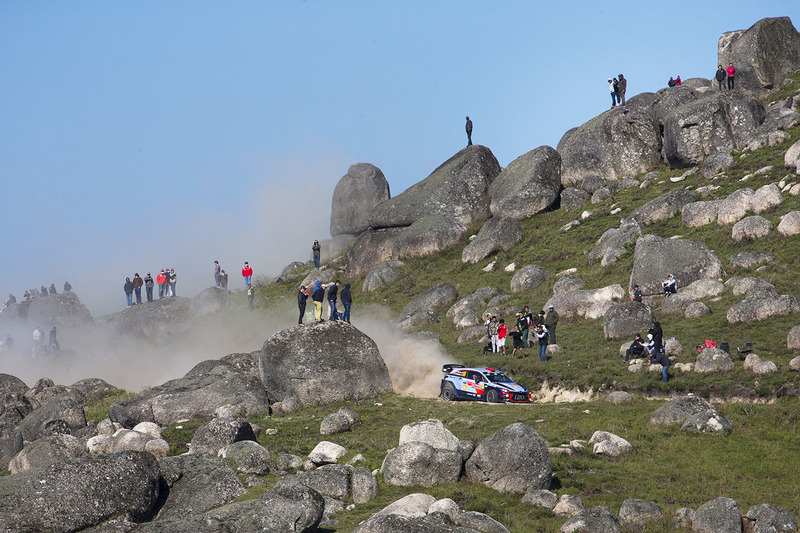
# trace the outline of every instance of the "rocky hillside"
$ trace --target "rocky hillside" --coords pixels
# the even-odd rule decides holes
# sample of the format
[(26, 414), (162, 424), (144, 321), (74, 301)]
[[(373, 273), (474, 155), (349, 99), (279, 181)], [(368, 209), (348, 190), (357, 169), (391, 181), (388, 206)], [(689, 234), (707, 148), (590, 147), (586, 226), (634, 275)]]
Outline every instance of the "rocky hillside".
[[(384, 174), (374, 165), (355, 164), (337, 185), (332, 204), (331, 233), (320, 270), (302, 262), (288, 265), (278, 281), (259, 288), (259, 305), (294, 309), (293, 287), (342, 277), (354, 286), (354, 326), (336, 321), (297, 326), (269, 336), (260, 349), (200, 362), (180, 377), (132, 394), (94, 377), (65, 386), (44, 377), (31, 386), (10, 374), (0, 374), (0, 468), (0, 531), (350, 531), (367, 532), (638, 531), (797, 531), (797, 439), (800, 306), (795, 271), (800, 225), (800, 36), (787, 18), (761, 20), (747, 31), (725, 33), (719, 40), (720, 62), (742, 65), (735, 92), (718, 93), (710, 80), (695, 78), (678, 87), (638, 96), (566, 133), (557, 148), (539, 146), (502, 169), (488, 147), (470, 146), (451, 157), (422, 181), (393, 198)], [(394, 310), (393, 326), (464, 363), (497, 366), (533, 391), (538, 403), (531, 405), (484, 404), (400, 397), (382, 351), (358, 326), (376, 320), (378, 304)], [(118, 333), (166, 343), (206, 317), (220, 317), (244, 298), (211, 288), (192, 300), (175, 298), (125, 310), (111, 322)], [(557, 343), (548, 347), (548, 361), (481, 354), (487, 312), (510, 322), (524, 305), (558, 311)], [(671, 379), (661, 383), (661, 365), (621, 359), (633, 334), (646, 332), (655, 319), (663, 325)], [(46, 309), (34, 302), (0, 312), (0, 320), (61, 319), (54, 299)], [(664, 298), (660, 282), (670, 274), (678, 280), (678, 293)], [(693, 350), (705, 338), (729, 343), (728, 349)], [(405, 379), (423, 379), (428, 371), (409, 361)], [(91, 322), (75, 300), (66, 315), (72, 320)], [(635, 284), (642, 289), (643, 302), (629, 301)]]

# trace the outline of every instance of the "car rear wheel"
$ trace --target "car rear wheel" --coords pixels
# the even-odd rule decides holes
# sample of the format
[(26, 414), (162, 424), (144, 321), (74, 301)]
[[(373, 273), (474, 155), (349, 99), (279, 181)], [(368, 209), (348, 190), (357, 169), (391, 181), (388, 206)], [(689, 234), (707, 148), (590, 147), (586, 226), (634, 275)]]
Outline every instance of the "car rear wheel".
[(491, 403), (498, 403), (499, 399), (499, 397), (498, 392), (494, 389), (490, 389), (486, 391), (486, 402)]
[(441, 395), (444, 401), (454, 401), (456, 398), (455, 389), (452, 383), (446, 383), (442, 389)]

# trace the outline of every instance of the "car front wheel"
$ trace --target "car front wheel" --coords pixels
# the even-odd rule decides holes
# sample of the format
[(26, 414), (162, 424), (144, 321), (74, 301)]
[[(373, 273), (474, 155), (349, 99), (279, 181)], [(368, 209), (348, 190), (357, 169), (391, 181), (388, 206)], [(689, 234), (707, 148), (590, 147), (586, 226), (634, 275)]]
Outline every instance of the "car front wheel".
[(454, 401), (456, 398), (455, 390), (453, 384), (447, 382), (443, 387), (441, 395), (444, 401)]
[(486, 391), (486, 402), (491, 403), (496, 403), (499, 401), (499, 397), (498, 392), (494, 389), (490, 389)]

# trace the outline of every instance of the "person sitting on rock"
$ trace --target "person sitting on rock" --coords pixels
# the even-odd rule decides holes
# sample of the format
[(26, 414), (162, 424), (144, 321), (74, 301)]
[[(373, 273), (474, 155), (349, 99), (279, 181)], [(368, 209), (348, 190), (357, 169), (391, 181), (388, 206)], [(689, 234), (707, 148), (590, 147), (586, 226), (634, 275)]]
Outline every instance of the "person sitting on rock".
[(670, 77), (669, 81), (668, 82), (668, 87), (670, 87), (671, 88), (676, 86), (676, 81), (672, 78), (674, 77)]
[(677, 293), (677, 282), (671, 273), (666, 280), (662, 282), (662, 286), (665, 296), (669, 296), (669, 295)]
[(675, 80), (675, 85), (677, 86), (681, 86), (682, 84), (681, 77), (678, 75)]
[(627, 362), (632, 359), (640, 358), (645, 350), (645, 346), (644, 341), (640, 335), (636, 334), (633, 341), (626, 351), (624, 361)]
[(48, 290), (46, 286), (42, 285), (41, 288), (41, 295), (44, 296), (48, 296)]
[(49, 290), (49, 294), (53, 295), (57, 294), (57, 291), (53, 282), (51, 284), (48, 290)]
[(70, 292), (72, 288), (68, 281), (65, 281), (64, 286), (64, 292)]
[(30, 292), (26, 290), (23, 296), (23, 301), (26, 302), (30, 302), (31, 298), (31, 296)]
[(8, 297), (4, 303), (5, 304), (1, 307), (4, 309), (10, 305), (14, 303), (16, 303), (16, 299), (14, 295), (10, 293), (9, 293)]
[(634, 284), (631, 300), (637, 302), (642, 302), (642, 293), (638, 285), (639, 284), (635, 285)]

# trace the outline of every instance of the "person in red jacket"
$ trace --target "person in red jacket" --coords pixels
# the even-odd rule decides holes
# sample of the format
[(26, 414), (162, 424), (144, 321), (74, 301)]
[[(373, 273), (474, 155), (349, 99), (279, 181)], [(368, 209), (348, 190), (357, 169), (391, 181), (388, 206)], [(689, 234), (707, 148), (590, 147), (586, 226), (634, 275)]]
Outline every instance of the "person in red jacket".
[(166, 275), (164, 269), (162, 269), (156, 278), (156, 282), (158, 286), (159, 299), (164, 298), (166, 292), (165, 287), (166, 289)]
[(506, 356), (505, 345), (506, 339), (508, 331), (503, 319), (500, 319), (499, 322), (497, 337), (498, 335), (498, 350), (501, 351), (503, 356)]
[(735, 68), (732, 63), (729, 63), (729, 67), (726, 69), (727, 77), (727, 83), (728, 91), (733, 90), (734, 86), (734, 82)]
[(246, 261), (242, 270), (242, 275), (244, 279), (246, 287), (249, 290), (251, 284), (251, 280), (253, 272), (252, 268), (250, 267), (248, 262)]

